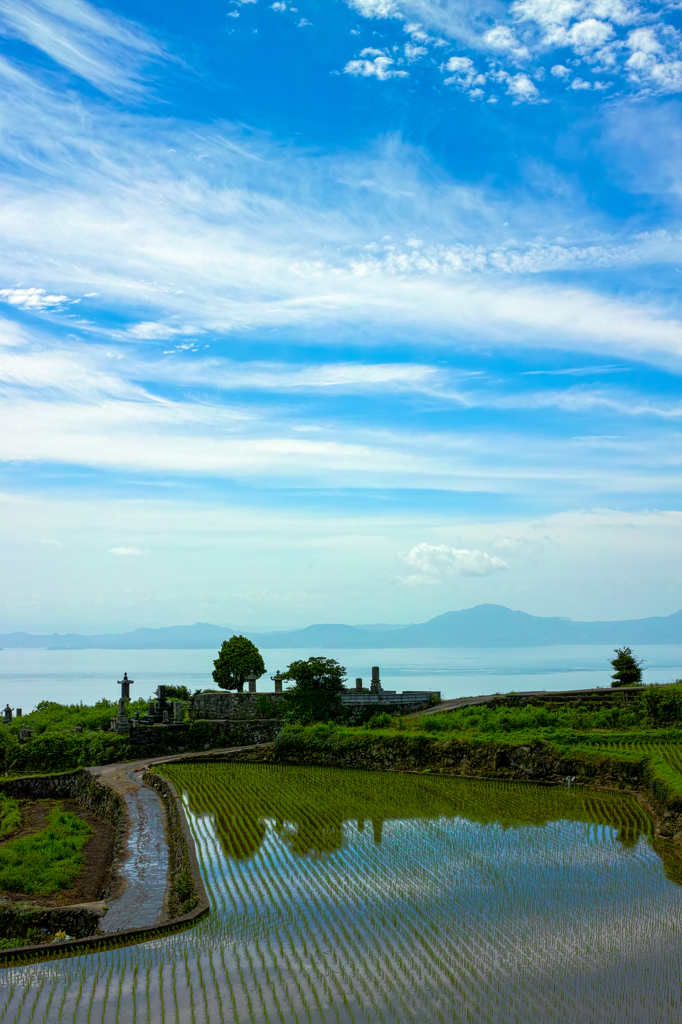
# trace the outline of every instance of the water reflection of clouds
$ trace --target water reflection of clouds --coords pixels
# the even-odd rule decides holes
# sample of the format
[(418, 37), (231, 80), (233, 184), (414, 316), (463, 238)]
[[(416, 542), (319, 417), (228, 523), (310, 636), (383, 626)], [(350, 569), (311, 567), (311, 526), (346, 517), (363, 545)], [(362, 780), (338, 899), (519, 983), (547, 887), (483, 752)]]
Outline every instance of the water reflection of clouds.
[[(262, 840), (258, 849), (246, 860), (226, 856), (214, 815), (201, 813), (192, 820), (217, 908), (212, 941), (236, 943), (236, 949), (276, 948), (283, 935), (313, 985), (318, 970), (342, 983), (364, 971), (371, 986), (372, 963), (361, 963), (342, 937), (349, 933), (398, 965), (405, 954), (413, 964), (433, 964), (434, 943), (447, 954), (476, 988), (476, 971), (497, 977), (501, 991), (515, 991), (517, 983), (550, 999), (555, 988), (574, 994), (578, 1002), (569, 1021), (598, 1019), (601, 995), (608, 989), (616, 1000), (624, 990), (636, 994), (641, 987), (637, 965), (677, 962), (675, 950), (682, 956), (682, 889), (667, 881), (661, 860), (642, 834), (633, 844), (620, 843), (616, 825), (562, 819), (539, 825), (505, 827), (460, 816), (383, 820), (381, 842), (377, 843), (369, 820), (344, 820), (340, 846), (323, 856), (297, 854), (293, 842), (300, 824), (292, 819), (261, 818)], [(586, 990), (592, 991), (590, 1008), (582, 1003)]]

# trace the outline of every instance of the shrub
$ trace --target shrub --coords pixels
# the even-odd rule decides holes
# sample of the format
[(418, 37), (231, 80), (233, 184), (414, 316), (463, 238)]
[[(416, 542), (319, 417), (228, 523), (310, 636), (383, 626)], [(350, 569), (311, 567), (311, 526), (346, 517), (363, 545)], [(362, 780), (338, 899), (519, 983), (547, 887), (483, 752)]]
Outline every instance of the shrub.
[(366, 728), (373, 729), (388, 728), (394, 725), (394, 720), (392, 716), (386, 712), (377, 712), (370, 718), (366, 724)]
[(667, 725), (682, 721), (682, 680), (678, 680), (674, 685), (665, 687), (649, 686), (642, 692), (640, 700), (649, 721), (656, 725)]

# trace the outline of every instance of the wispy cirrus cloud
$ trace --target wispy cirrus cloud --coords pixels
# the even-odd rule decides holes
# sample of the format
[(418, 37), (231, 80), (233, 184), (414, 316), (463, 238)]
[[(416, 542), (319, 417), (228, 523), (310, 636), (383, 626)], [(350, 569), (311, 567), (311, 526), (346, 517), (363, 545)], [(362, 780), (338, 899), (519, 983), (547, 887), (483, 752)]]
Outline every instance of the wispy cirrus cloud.
[(103, 92), (114, 95), (135, 93), (142, 89), (145, 65), (168, 56), (162, 45), (139, 25), (81, 0), (0, 0), (0, 34), (13, 38), (19, 38), (45, 53), (57, 63), (90, 83)]

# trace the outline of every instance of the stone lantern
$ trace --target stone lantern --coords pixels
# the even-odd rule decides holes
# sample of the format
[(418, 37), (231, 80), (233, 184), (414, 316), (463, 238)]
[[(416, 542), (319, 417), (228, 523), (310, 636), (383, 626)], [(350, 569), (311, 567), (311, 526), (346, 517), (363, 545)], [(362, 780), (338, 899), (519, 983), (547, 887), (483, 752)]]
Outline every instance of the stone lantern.
[(282, 693), (282, 680), (283, 678), (279, 669), (278, 669), (275, 674), (272, 678), (275, 684), (275, 693)]
[(251, 693), (256, 693), (256, 688), (257, 678), (253, 670), (246, 678), (248, 685), (248, 691)]
[(130, 698), (129, 686), (135, 682), (130, 678), (129, 680), (125, 671), (123, 679), (118, 681), (118, 684), (122, 686), (121, 697), (124, 698)]

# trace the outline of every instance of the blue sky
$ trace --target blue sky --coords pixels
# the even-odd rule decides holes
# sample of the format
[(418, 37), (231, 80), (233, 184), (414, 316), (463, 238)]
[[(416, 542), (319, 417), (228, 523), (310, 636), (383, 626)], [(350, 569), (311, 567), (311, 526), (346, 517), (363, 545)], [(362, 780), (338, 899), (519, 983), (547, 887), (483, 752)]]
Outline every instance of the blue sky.
[(96, 630), (203, 620), (275, 629), (316, 621), (409, 622), (488, 600), (540, 614), (607, 619), (672, 612), (682, 605), (680, 462), (682, 94), (682, 12), (677, 4), (608, 0), (516, 0), (512, 3), (360, 0), (89, 4), (83, 0), (0, 0), (1, 153), (0, 158), (0, 339), (2, 343), (2, 529), (6, 574), (0, 628)]

